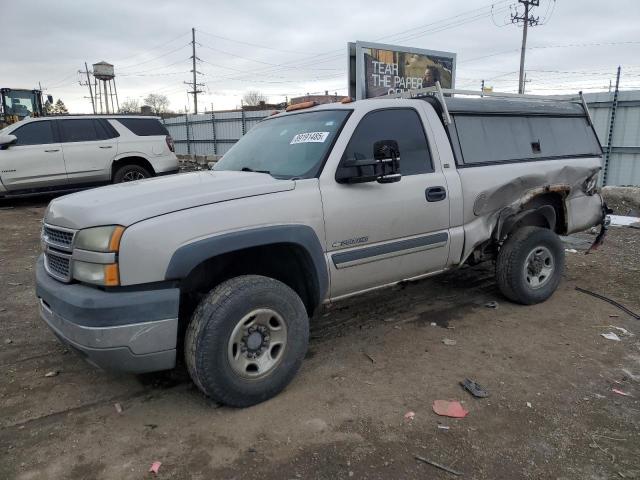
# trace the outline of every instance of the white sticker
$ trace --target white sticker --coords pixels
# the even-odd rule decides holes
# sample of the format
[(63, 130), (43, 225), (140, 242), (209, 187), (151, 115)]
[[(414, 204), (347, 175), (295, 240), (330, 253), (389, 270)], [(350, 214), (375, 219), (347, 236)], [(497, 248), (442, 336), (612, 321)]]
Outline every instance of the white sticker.
[(307, 132), (305, 133), (300, 133), (294, 136), (290, 143), (290, 144), (309, 143), (323, 143), (327, 138), (330, 132)]

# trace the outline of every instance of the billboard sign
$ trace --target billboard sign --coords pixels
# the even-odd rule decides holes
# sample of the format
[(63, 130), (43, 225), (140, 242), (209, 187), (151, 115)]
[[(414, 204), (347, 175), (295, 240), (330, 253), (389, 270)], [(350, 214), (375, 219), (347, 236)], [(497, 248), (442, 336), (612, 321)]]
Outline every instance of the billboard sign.
[(349, 95), (357, 100), (433, 86), (437, 80), (443, 88), (455, 88), (455, 72), (456, 54), (452, 53), (358, 41), (348, 44), (349, 60)]

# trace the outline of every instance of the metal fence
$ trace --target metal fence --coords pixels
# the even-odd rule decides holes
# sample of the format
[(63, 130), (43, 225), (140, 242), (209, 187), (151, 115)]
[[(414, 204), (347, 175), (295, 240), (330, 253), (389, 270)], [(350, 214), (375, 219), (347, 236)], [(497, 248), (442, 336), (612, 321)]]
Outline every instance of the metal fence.
[[(593, 93), (585, 95), (595, 128), (605, 153), (601, 181), (603, 185), (640, 186), (640, 90), (620, 91), (614, 103), (614, 92)], [(607, 159), (608, 143), (609, 138), (612, 138), (610, 154)], [(612, 118), (612, 109), (614, 114)]]
[(224, 155), (239, 139), (262, 119), (270, 115), (274, 110), (248, 111), (217, 112), (201, 114), (187, 114), (162, 120), (174, 140), (176, 147), (176, 154), (183, 155)]

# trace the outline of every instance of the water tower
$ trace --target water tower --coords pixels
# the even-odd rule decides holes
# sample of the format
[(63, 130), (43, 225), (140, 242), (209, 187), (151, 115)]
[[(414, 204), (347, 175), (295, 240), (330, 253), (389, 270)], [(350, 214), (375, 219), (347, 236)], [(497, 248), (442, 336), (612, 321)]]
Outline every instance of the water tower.
[[(119, 109), (115, 79), (114, 66), (104, 61), (93, 64), (93, 70), (95, 93), (96, 103), (96, 107), (99, 107), (100, 113), (116, 113)], [(114, 105), (114, 96), (115, 98), (115, 108)]]

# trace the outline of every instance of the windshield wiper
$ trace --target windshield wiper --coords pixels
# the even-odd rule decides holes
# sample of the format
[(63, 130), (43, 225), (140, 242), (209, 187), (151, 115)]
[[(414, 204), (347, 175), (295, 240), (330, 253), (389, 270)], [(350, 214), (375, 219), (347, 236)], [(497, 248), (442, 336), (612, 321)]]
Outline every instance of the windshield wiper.
[(247, 172), (251, 172), (269, 174), (269, 175), (271, 174), (270, 171), (264, 170), (255, 170), (249, 167), (245, 167), (241, 168), (241, 171)]

